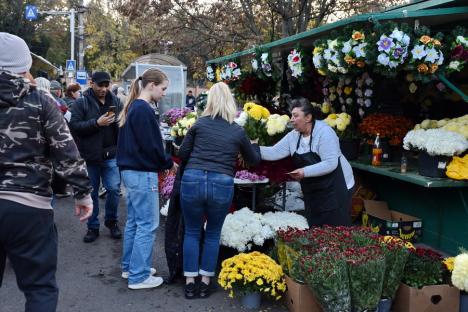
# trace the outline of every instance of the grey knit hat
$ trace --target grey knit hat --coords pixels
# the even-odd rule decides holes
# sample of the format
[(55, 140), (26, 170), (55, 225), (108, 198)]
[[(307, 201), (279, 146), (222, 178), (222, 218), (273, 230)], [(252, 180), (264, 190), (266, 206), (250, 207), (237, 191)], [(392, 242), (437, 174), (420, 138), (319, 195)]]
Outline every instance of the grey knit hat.
[(4, 70), (16, 74), (28, 72), (30, 70), (32, 63), (32, 58), (28, 47), (25, 41), (18, 36), (3, 32), (0, 32), (0, 71)]

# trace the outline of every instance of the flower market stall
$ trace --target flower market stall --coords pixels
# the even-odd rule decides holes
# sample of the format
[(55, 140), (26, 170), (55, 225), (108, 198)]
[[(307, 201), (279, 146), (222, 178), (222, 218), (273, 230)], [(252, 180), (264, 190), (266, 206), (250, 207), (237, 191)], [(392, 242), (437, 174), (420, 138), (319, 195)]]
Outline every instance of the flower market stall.
[[(459, 247), (468, 247), (468, 185), (465, 165), (468, 161), (466, 154), (468, 133), (468, 88), (466, 84), (468, 73), (468, 6), (462, 1), (420, 1), (379, 13), (364, 14), (323, 26), (289, 37), (207, 62), (207, 80), (212, 81), (225, 81), (232, 87), (240, 103), (253, 99), (271, 112), (288, 113), (286, 96), (304, 96), (321, 107), (326, 122), (337, 132), (343, 153), (351, 162), (359, 181), (372, 187), (372, 192), (392, 209), (422, 219), (423, 233), (420, 241), (445, 252), (456, 253)], [(245, 125), (246, 117), (245, 111), (239, 118), (240, 124), (263, 144), (270, 145), (277, 140), (267, 135), (255, 132), (255, 124)], [(382, 164), (376, 167), (371, 164), (372, 148), (378, 133)], [(255, 109), (253, 120), (267, 120), (261, 109)], [(409, 227), (401, 229), (406, 238), (414, 234)], [(270, 85), (269, 90), (262, 85), (265, 81)]]

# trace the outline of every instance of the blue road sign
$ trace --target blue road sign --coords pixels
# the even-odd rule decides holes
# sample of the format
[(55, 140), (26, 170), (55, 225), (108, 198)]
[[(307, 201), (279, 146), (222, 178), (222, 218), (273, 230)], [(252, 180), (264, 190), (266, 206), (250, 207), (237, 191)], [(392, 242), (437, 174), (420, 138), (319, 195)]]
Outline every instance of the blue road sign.
[(87, 85), (87, 74), (85, 70), (78, 70), (76, 73), (76, 82), (80, 84), (81, 85)]
[(74, 60), (67, 60), (66, 63), (66, 71), (74, 72), (76, 69), (76, 61)]
[(30, 21), (35, 20), (38, 18), (38, 11), (36, 6), (32, 5), (28, 5), (25, 7), (25, 11), (24, 15), (26, 19)]

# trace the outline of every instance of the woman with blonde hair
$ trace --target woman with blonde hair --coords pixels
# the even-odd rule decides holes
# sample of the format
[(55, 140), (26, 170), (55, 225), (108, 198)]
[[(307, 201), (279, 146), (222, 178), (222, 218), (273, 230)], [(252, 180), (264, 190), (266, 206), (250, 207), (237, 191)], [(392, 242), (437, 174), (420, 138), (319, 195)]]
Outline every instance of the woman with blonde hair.
[(169, 81), (164, 73), (157, 69), (148, 69), (141, 76), (134, 80), (131, 86), (129, 99), (125, 104), (119, 117), (119, 124), (120, 128), (117, 147), (117, 161), (127, 193), (127, 220), (124, 235), (122, 263), (122, 278), (128, 278), (128, 288), (135, 289), (154, 288), (162, 284), (163, 278), (152, 276), (157, 272), (151, 265), (155, 233), (159, 223), (158, 171), (171, 169), (175, 171), (177, 166), (165, 152), (159, 127), (150, 103), (158, 101), (165, 96)]
[[(228, 86), (223, 81), (213, 85), (209, 91), (206, 108), (201, 117), (187, 133), (179, 151), (179, 156), (185, 164), (185, 169), (182, 177), (180, 195), (185, 227), (183, 250), (183, 268), (186, 279), (185, 292), (186, 298), (190, 299), (197, 296), (206, 297), (210, 294), (210, 278), (214, 276), (218, 257), (220, 235), (224, 220), (232, 201), (234, 190), (233, 175), (237, 157), (240, 152), (246, 161), (254, 165), (260, 161), (259, 148), (256, 144), (252, 145), (243, 129), (234, 122), (237, 111), (236, 104)], [(200, 256), (200, 237), (205, 215), (207, 221), (202, 251)], [(194, 279), (201, 274), (201, 280), (199, 284)]]

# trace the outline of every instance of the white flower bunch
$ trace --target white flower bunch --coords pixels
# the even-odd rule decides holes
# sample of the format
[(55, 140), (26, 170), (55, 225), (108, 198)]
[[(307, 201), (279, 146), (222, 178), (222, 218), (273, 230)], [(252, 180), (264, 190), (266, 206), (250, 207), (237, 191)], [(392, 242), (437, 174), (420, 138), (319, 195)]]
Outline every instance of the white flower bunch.
[(266, 127), (268, 135), (273, 136), (273, 135), (283, 133), (286, 129), (288, 123), (290, 119), (288, 115), (271, 114), (268, 118), (266, 123)]
[(206, 74), (207, 78), (209, 81), (213, 81), (215, 78), (215, 74), (211, 66), (208, 66), (206, 69)]
[(190, 128), (194, 125), (197, 119), (197, 117), (195, 113), (189, 113), (183, 118), (178, 120), (176, 124), (171, 128), (171, 136), (174, 137), (180, 136), (185, 136)]
[(468, 37), (465, 37), (460, 35), (456, 37), (456, 43), (461, 45), (465, 47), (466, 48), (468, 48)]
[(288, 65), (292, 73), (293, 77), (297, 78), (301, 76), (303, 71), (302, 61), (302, 57), (301, 53), (297, 50), (293, 49), (288, 56), (287, 61), (288, 61)]
[(236, 123), (242, 127), (244, 127), (246, 123), (249, 116), (247, 112), (243, 111), (242, 111), (238, 117), (234, 120)]
[(377, 63), (382, 66), (394, 69), (400, 65), (404, 63), (408, 55), (408, 49), (410, 42), (410, 37), (402, 31), (397, 28), (396, 27), (390, 35), (384, 34), (381, 35), (380, 40), (376, 44), (378, 47), (378, 52), (380, 53), (377, 57)]
[(457, 255), (454, 260), (454, 266), (451, 279), (454, 286), (458, 288), (459, 290), (464, 291), (468, 291), (468, 255), (467, 253), (464, 253)]
[(228, 214), (224, 222), (221, 234), (221, 243), (222, 245), (234, 248), (240, 252), (250, 250), (252, 243), (259, 246), (263, 245), (265, 240), (273, 238), (277, 230), (289, 227), (295, 227), (301, 229), (307, 229), (308, 225), (305, 218), (292, 212), (270, 212), (263, 215), (259, 213), (255, 213), (245, 207), (231, 214)]
[(338, 40), (336, 39), (334, 40), (327, 40), (327, 47), (323, 52), (323, 58), (326, 62), (327, 64), (327, 68), (330, 72), (335, 73), (346, 74), (348, 71), (343, 65), (340, 52), (338, 48)]
[(403, 146), (406, 150), (415, 149), (421, 151), (425, 151), (432, 156), (452, 156), (462, 154), (468, 147), (468, 141), (463, 135), (443, 129), (430, 129), (428, 130), (421, 129), (417, 130), (412, 130), (408, 132), (403, 140)]

